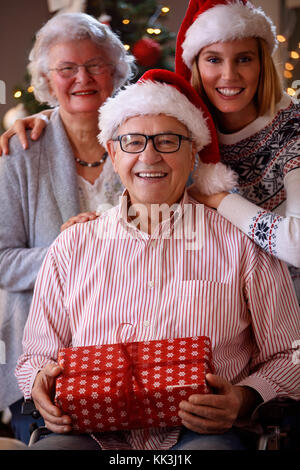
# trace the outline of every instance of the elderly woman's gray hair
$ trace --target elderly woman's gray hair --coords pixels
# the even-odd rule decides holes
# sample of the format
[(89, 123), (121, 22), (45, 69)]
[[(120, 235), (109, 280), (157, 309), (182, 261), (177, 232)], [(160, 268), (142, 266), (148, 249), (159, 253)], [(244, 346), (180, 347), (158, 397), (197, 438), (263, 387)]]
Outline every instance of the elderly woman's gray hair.
[(122, 43), (117, 36), (108, 26), (100, 22), (91, 16), (84, 13), (67, 13), (57, 15), (48, 21), (37, 33), (35, 43), (30, 53), (28, 69), (32, 78), (31, 83), (34, 88), (34, 93), (37, 100), (41, 102), (46, 102), (53, 107), (58, 104), (56, 99), (50, 94), (47, 77), (49, 70), (48, 57), (50, 48), (56, 44), (65, 41), (85, 39), (89, 39), (102, 48), (109, 58), (110, 62), (114, 67), (114, 90), (116, 90), (125, 84), (132, 77), (134, 68), (134, 57), (127, 53)]

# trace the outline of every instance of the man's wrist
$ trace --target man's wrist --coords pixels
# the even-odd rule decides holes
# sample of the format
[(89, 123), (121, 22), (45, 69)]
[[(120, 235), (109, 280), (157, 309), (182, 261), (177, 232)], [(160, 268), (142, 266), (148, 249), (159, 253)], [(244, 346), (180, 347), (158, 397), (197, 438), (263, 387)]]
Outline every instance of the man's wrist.
[(241, 405), (239, 410), (238, 419), (250, 417), (258, 405), (264, 401), (261, 396), (254, 388), (246, 386), (236, 386), (237, 391), (240, 396)]

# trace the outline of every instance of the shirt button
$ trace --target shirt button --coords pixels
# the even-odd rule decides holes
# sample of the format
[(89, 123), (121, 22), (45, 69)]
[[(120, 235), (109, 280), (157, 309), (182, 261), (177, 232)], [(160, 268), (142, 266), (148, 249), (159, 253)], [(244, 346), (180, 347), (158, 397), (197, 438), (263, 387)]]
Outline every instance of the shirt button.
[(153, 288), (154, 286), (154, 281), (149, 281), (148, 285), (149, 285), (150, 288)]
[(150, 321), (149, 320), (145, 320), (144, 323), (144, 327), (146, 327), (146, 328), (150, 326)]

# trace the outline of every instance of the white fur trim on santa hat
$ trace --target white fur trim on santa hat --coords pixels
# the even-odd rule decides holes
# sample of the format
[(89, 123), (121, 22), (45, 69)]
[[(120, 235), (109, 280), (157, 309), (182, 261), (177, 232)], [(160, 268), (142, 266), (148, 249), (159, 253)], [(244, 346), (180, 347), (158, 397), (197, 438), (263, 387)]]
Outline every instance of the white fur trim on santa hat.
[(230, 168), (222, 163), (212, 164), (207, 164), (200, 162), (199, 163), (193, 173), (193, 180), (195, 184), (201, 193), (205, 195), (210, 195), (218, 193), (225, 191), (229, 191), (236, 187), (238, 182), (238, 175)]
[(129, 85), (118, 93), (115, 97), (109, 98), (100, 109), (99, 124), (100, 132), (98, 136), (100, 143), (107, 149), (107, 142), (113, 137), (119, 126), (129, 118), (141, 115), (160, 114), (165, 114), (176, 118), (187, 127), (196, 144), (197, 151), (199, 151), (211, 142), (211, 138), (209, 129), (206, 123), (206, 119), (200, 109), (193, 105), (191, 101), (182, 93), (177, 90), (174, 86), (164, 83), (155, 82), (148, 80)]
[(200, 14), (188, 29), (182, 46), (183, 50), (182, 57), (187, 67), (191, 69), (193, 61), (203, 47), (218, 42), (223, 42), (250, 37), (255, 37), (265, 39), (270, 48), (272, 54), (277, 46), (276, 29), (270, 18), (265, 15), (264, 11), (260, 8), (255, 8), (250, 4), (245, 5), (237, 0), (236, 2), (225, 5), (217, 5)]

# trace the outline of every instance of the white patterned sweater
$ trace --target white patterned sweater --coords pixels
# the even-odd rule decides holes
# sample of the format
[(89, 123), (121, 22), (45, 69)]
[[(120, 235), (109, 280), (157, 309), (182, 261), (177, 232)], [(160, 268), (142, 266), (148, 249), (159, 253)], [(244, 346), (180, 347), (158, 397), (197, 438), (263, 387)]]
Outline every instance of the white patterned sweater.
[(224, 198), (217, 211), (235, 225), (267, 252), (288, 263), (299, 301), (300, 301), (300, 132), (300, 106), (291, 100), (285, 93), (277, 106), (275, 116), (271, 117), (266, 115), (258, 118), (239, 132), (232, 134), (219, 134), (220, 147), (223, 163), (230, 166), (239, 176), (239, 185), (236, 191)]

